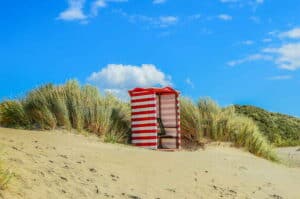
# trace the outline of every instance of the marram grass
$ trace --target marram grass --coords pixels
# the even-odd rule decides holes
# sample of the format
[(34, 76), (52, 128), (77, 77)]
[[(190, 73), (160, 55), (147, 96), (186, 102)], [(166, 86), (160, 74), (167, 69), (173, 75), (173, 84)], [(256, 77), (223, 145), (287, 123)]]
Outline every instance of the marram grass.
[[(40, 87), (31, 91), (21, 100), (10, 100), (0, 103), (0, 125), (6, 127), (11, 127), (33, 129), (52, 129), (57, 128), (72, 129), (76, 129), (80, 132), (88, 131), (97, 135), (107, 142), (128, 143), (130, 136), (130, 105), (109, 94), (105, 95), (101, 95), (96, 87), (88, 85), (84, 86), (80, 86), (78, 82), (74, 80), (70, 80), (66, 84), (57, 86), (50, 84)], [(263, 136), (254, 122), (247, 117), (236, 114), (235, 110), (233, 106), (223, 108), (209, 98), (201, 99), (196, 103), (186, 98), (181, 98), (181, 114), (180, 118), (181, 122), (182, 136), (184, 143), (188, 145), (200, 143), (204, 140), (211, 139), (209, 140), (227, 141), (231, 142), (238, 147), (243, 147), (255, 155), (272, 160), (276, 160), (276, 156), (272, 151), (272, 147)]]
[(242, 115), (236, 114), (233, 106), (222, 108), (215, 103), (215, 102), (208, 98), (201, 99), (195, 104), (190, 100), (182, 97), (181, 102), (181, 126), (183, 139), (188, 140), (187, 143), (192, 142), (196, 142), (200, 143), (203, 138), (219, 141), (228, 141), (233, 143), (237, 147), (243, 147), (252, 153), (258, 156), (274, 161), (278, 160), (275, 153), (273, 152), (272, 147), (263, 135), (260, 133), (258, 128), (252, 120)]
[(49, 130), (56, 128), (76, 129), (80, 132), (84, 130), (98, 135), (106, 141), (112, 142), (127, 143), (130, 130), (130, 113), (129, 104), (122, 102), (112, 95), (101, 96), (97, 88), (88, 85), (86, 86), (80, 86), (78, 82), (74, 80), (70, 80), (66, 84), (57, 86), (50, 84), (40, 87), (29, 92), (23, 99), (19, 100), (5, 101), (0, 104), (0, 125), (6, 127)]

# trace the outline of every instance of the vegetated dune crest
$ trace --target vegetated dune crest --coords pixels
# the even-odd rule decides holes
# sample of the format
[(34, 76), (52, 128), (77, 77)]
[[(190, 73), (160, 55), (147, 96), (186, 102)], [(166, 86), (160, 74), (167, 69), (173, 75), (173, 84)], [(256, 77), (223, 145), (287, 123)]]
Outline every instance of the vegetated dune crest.
[(86, 137), (82, 135), (60, 131), (43, 132), (19, 130), (0, 128), (0, 144), (3, 148), (1, 157), (15, 174), (7, 190), (0, 192), (3, 199), (22, 198), (28, 199), (43, 198), (55, 199), (60, 198), (141, 198), (145, 199), (166, 198), (213, 198), (283, 198), (296, 199), (300, 198), (300, 168), (290, 168), (280, 164), (274, 163), (238, 149), (222, 146), (208, 146), (205, 150), (170, 152), (152, 151), (123, 145), (102, 143), (97, 137), (93, 136)]

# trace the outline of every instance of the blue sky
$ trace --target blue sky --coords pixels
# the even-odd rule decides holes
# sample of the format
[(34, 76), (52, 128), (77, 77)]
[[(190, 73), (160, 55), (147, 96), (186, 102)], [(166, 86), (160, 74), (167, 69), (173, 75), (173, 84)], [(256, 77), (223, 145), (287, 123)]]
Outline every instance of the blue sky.
[(181, 91), (183, 95), (196, 99), (202, 96), (210, 96), (222, 105), (236, 104), (251, 104), (273, 111), (300, 116), (300, 3), (296, 0), (180, 0), (61, 0), (54, 1), (46, 0), (40, 1), (29, 0), (25, 1), (3, 1), (0, 10), (0, 68), (1, 99), (20, 97), (31, 89), (48, 82), (59, 84), (76, 77), (83, 84), (88, 83), (98, 86), (102, 92), (111, 91), (123, 97), (127, 90), (135, 86), (160, 86), (171, 85)]

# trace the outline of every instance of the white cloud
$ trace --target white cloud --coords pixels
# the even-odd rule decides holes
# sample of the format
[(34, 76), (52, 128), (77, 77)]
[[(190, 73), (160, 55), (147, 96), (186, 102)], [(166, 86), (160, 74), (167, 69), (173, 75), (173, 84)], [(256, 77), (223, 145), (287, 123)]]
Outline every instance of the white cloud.
[(191, 87), (192, 88), (196, 87), (194, 85), (194, 84), (190, 78), (186, 78), (185, 83)]
[(249, 17), (250, 20), (257, 24), (261, 23), (261, 19), (259, 17), (255, 16), (253, 16)]
[(83, 20), (87, 18), (87, 16), (83, 13), (83, 9), (82, 11), (85, 1), (86, 0), (68, 0), (68, 4), (69, 6), (65, 11), (61, 12), (57, 18), (61, 20), (71, 21), (76, 20)]
[(248, 62), (263, 60), (264, 61), (269, 61), (273, 60), (273, 57), (269, 55), (261, 54), (255, 54), (251, 55), (242, 59), (236, 60), (231, 61), (227, 63), (228, 65), (232, 67)]
[(178, 17), (172, 16), (163, 16), (161, 17), (160, 17), (158, 22), (161, 27), (165, 27), (176, 24), (178, 21)]
[(256, 4), (263, 4), (264, 2), (264, 0), (220, 0), (221, 3), (228, 3), (232, 4), (237, 3), (241, 5), (246, 5), (244, 4), (248, 5), (252, 5), (252, 6)]
[(153, 4), (162, 4), (166, 2), (168, 0), (153, 0)]
[(128, 19), (129, 22), (134, 23), (143, 23), (156, 27), (165, 28), (170, 26), (175, 25), (178, 23), (179, 19), (177, 16), (167, 16), (153, 17), (144, 15), (132, 14), (128, 14), (128, 13), (121, 10), (115, 10), (114, 12), (119, 14), (124, 17)]
[(280, 75), (278, 76), (273, 76), (266, 78), (269, 80), (286, 80), (291, 79), (294, 77), (290, 75)]
[(127, 0), (95, 0), (92, 2), (91, 3), (90, 12), (88, 15), (84, 14), (84, 13), (83, 9), (86, 1), (84, 0), (68, 0), (68, 7), (65, 11), (61, 12), (57, 18), (58, 19), (68, 21), (73, 21), (78, 20), (76, 21), (81, 21), (81, 23), (87, 23), (86, 19), (87, 20), (89, 18), (96, 17), (98, 14), (99, 9), (107, 7), (109, 3), (111, 3), (116, 2), (114, 3), (123, 2), (127, 2)]
[(143, 64), (140, 66), (129, 65), (117, 64), (110, 64), (105, 67), (100, 70), (100, 71), (92, 73), (88, 78), (88, 82), (89, 82), (99, 87), (99, 89), (112, 92), (116, 94), (121, 97), (126, 96), (127, 91), (135, 87), (144, 87), (163, 86), (172, 85), (171, 81), (171, 77), (165, 74), (154, 65), (150, 64)]
[(281, 33), (279, 36), (282, 38), (299, 39), (300, 39), (300, 28), (295, 28), (293, 29), (292, 29), (288, 31)]
[(92, 3), (91, 8), (91, 16), (94, 17), (98, 15), (98, 11), (99, 9), (107, 7), (109, 3), (119, 3), (126, 2), (129, 0), (96, 0)]
[(220, 2), (225, 3), (235, 3), (239, 1), (240, 0), (220, 0)]
[(242, 41), (241, 44), (246, 45), (253, 45), (254, 43), (254, 41), (250, 40), (244, 40), (246, 41)]
[(289, 44), (285, 44), (278, 48), (267, 48), (263, 50), (263, 52), (278, 56), (277, 57), (275, 61), (275, 62), (278, 66), (280, 68), (288, 70), (296, 70), (300, 68), (300, 43), (291, 43)]
[(91, 15), (93, 16), (97, 16), (98, 14), (98, 10), (101, 8), (105, 8), (107, 5), (106, 1), (104, 0), (97, 0), (93, 2), (91, 8)]
[(262, 40), (263, 43), (267, 43), (272, 42), (272, 39), (270, 38), (266, 38)]
[(225, 14), (222, 14), (218, 15), (218, 18), (222, 20), (227, 21), (232, 20), (232, 16)]

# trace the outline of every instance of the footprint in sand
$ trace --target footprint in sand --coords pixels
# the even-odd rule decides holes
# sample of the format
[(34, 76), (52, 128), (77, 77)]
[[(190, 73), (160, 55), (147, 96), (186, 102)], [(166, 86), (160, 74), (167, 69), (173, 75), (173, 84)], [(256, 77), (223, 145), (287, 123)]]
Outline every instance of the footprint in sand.
[(111, 176), (113, 181), (117, 181), (119, 178), (120, 177), (113, 174), (109, 175)]
[(68, 159), (68, 157), (69, 156), (65, 155), (60, 154), (59, 156), (65, 159)]
[(269, 196), (272, 198), (277, 199), (282, 199), (284, 198), (276, 194), (273, 194)]
[(65, 181), (68, 181), (67, 178), (66, 178), (62, 176), (60, 176), (61, 179)]
[(89, 171), (93, 173), (96, 173), (98, 171), (94, 168), (90, 168)]

